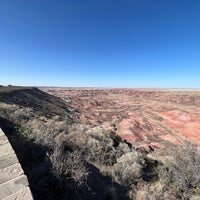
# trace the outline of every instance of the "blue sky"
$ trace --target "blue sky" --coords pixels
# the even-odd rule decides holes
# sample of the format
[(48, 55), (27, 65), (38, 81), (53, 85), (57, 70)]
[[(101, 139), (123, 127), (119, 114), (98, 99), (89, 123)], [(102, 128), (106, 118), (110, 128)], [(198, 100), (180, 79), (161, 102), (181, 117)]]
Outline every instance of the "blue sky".
[(190, 88), (200, 88), (200, 0), (194, 0), (76, 0), (0, 0), (0, 84), (5, 85), (11, 84), (16, 85), (57, 86), (123, 87)]

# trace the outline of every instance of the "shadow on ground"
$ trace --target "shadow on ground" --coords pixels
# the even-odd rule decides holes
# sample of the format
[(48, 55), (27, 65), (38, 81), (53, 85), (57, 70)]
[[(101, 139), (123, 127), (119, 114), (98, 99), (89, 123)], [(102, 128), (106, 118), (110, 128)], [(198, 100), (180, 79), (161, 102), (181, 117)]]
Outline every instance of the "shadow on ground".
[(16, 124), (14, 124), (6, 119), (0, 117), (0, 126), (8, 138), (15, 151), (29, 182), (30, 188), (32, 192), (34, 200), (48, 200), (61, 200), (65, 199), (76, 200), (113, 200), (111, 199), (120, 200), (130, 200), (126, 195), (127, 191), (124, 187), (116, 183), (113, 183), (111, 178), (107, 176), (103, 176), (96, 167), (88, 163), (87, 167), (90, 173), (87, 181), (87, 185), (79, 187), (71, 181), (67, 181), (61, 184), (57, 178), (51, 173), (51, 166), (49, 162), (46, 157), (46, 153), (50, 151), (49, 147), (44, 146), (33, 143), (33, 141), (29, 141), (18, 133)]

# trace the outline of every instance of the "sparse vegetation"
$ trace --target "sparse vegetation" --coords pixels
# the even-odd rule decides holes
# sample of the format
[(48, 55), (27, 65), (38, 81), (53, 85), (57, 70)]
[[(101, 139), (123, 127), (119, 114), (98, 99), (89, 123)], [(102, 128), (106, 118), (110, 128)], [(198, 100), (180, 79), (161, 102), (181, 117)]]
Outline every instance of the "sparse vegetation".
[(180, 197), (188, 198), (192, 195), (200, 195), (198, 194), (200, 183), (200, 153), (197, 145), (188, 141), (186, 141), (182, 144), (178, 145), (170, 145), (170, 147), (167, 151), (168, 155), (171, 159), (171, 162), (169, 161), (165, 164), (163, 169), (162, 170), (162, 174), (161, 178), (162, 178), (167, 181), (166, 182), (166, 186), (167, 184), (176, 194), (182, 196)]
[(143, 169), (145, 166), (145, 161), (144, 157), (141, 153), (136, 151), (131, 151), (133, 152), (126, 153), (122, 155), (118, 160), (117, 158), (117, 162), (114, 166), (114, 180), (124, 185), (129, 187), (133, 184), (135, 184), (142, 180), (143, 173)]
[(66, 151), (65, 151), (63, 146), (54, 145), (52, 152), (48, 154), (48, 158), (49, 158), (51, 164), (52, 172), (59, 180), (60, 182), (61, 183), (68, 179), (71, 179), (79, 186), (86, 182), (88, 174), (88, 172), (81, 157), (81, 154), (76, 150), (72, 152)]

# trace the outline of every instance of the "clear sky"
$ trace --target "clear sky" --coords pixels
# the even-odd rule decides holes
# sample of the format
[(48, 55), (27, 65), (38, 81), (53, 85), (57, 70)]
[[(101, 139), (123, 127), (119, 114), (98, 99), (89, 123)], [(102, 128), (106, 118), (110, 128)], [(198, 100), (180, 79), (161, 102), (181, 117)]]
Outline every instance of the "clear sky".
[(200, 88), (200, 0), (0, 0), (0, 84), (47, 86), (71, 86), (116, 87), (134, 87), (183, 88)]

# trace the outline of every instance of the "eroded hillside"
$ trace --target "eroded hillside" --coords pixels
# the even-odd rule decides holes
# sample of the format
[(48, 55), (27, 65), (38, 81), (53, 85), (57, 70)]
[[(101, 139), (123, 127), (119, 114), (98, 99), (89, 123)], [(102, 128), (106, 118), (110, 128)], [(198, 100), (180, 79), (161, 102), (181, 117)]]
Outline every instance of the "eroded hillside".
[(172, 90), (128, 89), (110, 89), (106, 90), (80, 89), (69, 90), (59, 89), (55, 90), (45, 88), (49, 93), (60, 97), (67, 102), (69, 102), (80, 111), (79, 119), (83, 123), (93, 125), (100, 125), (108, 129), (114, 130), (123, 138), (132, 143), (136, 143), (139, 145), (149, 145), (154, 148), (162, 146), (167, 141), (175, 143), (187, 138), (191, 139), (193, 141), (200, 141), (200, 122), (200, 90)]
[(42, 91), (35, 87), (22, 87), (10, 86), (8, 87), (0, 87), (0, 102), (3, 102), (12, 105), (17, 105), (21, 107), (27, 107), (31, 108), (36, 112), (38, 112), (38, 114), (44, 115), (48, 117), (51, 117), (55, 115), (59, 115), (61, 117), (66, 117), (70, 118), (74, 115), (71, 113), (71, 109), (70, 105), (65, 102), (62, 101), (58, 98), (54, 96), (48, 94)]

